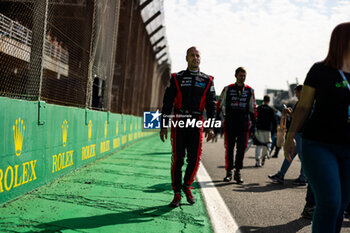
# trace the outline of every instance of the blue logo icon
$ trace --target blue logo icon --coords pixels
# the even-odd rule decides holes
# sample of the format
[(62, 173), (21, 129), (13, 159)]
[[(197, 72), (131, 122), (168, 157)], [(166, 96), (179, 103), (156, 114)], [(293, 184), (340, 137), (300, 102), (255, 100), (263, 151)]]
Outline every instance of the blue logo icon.
[(158, 109), (156, 112), (144, 112), (143, 115), (143, 128), (146, 129), (160, 129), (161, 124), (160, 119), (161, 114)]

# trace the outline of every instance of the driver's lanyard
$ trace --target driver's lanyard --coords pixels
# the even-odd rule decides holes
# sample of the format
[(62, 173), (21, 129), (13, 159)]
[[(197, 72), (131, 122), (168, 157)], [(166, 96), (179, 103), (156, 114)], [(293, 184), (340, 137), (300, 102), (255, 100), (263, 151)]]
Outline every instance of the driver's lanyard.
[(343, 79), (347, 85), (347, 86), (350, 92), (350, 85), (345, 76), (344, 72), (342, 70), (338, 70)]
[[(342, 70), (338, 70), (340, 74), (344, 80), (344, 83), (346, 83), (349, 90), (350, 92), (350, 85), (345, 76), (344, 72)], [(348, 118), (347, 122), (350, 123), (350, 104), (348, 107)]]

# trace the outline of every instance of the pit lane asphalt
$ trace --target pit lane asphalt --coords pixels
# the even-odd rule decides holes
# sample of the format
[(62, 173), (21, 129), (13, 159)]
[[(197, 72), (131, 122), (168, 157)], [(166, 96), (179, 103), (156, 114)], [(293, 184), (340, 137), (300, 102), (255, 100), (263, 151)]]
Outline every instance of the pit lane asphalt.
[[(239, 229), (242, 233), (250, 232), (269, 233), (307, 233), (311, 232), (311, 221), (301, 218), (301, 213), (305, 204), (306, 186), (300, 187), (293, 185), (293, 180), (298, 177), (301, 163), (298, 157), (295, 158), (285, 177), (285, 185), (273, 184), (267, 176), (270, 174), (275, 174), (280, 168), (284, 158), (282, 149), (277, 159), (273, 158), (267, 160), (264, 166), (260, 168), (255, 168), (255, 146), (253, 146), (246, 152), (244, 162), (244, 167), (242, 171), (243, 184), (239, 185), (234, 182), (222, 182), (225, 175), (225, 161), (224, 157), (225, 153), (223, 139), (219, 138), (217, 143), (207, 142), (203, 142), (203, 151), (202, 162), (216, 187), (238, 225)], [(350, 233), (350, 223), (349, 219), (344, 219), (341, 233)]]

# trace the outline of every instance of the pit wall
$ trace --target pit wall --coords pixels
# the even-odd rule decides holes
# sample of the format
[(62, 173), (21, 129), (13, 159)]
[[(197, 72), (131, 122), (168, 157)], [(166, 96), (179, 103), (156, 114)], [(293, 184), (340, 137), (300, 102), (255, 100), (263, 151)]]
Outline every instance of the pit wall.
[(33, 102), (0, 97), (0, 205), (37, 188), (100, 158), (116, 151), (133, 142), (151, 134), (142, 131), (142, 117), (105, 112), (47, 104), (41, 101)]

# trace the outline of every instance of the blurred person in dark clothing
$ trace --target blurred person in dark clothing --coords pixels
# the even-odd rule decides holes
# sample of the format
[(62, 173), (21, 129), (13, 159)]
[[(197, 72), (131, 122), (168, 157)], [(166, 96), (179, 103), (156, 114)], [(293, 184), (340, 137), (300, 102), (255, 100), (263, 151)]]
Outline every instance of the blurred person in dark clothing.
[(273, 129), (272, 138), (272, 142), (271, 149), (270, 153), (274, 155), (270, 156), (273, 158), (278, 158), (278, 154), (281, 148), (277, 146), (277, 125), (281, 124), (280, 123), (280, 121), (281, 117), (279, 116), (280, 112), (279, 111), (275, 114), (276, 118), (276, 128)]
[(270, 97), (266, 94), (263, 99), (263, 104), (257, 108), (257, 116), (255, 137), (258, 142), (256, 146), (256, 152), (255, 156), (256, 160), (256, 167), (260, 167), (264, 165), (265, 159), (270, 157), (270, 153), (271, 133), (272, 129), (276, 128), (276, 122), (275, 111), (269, 105), (270, 101)]

